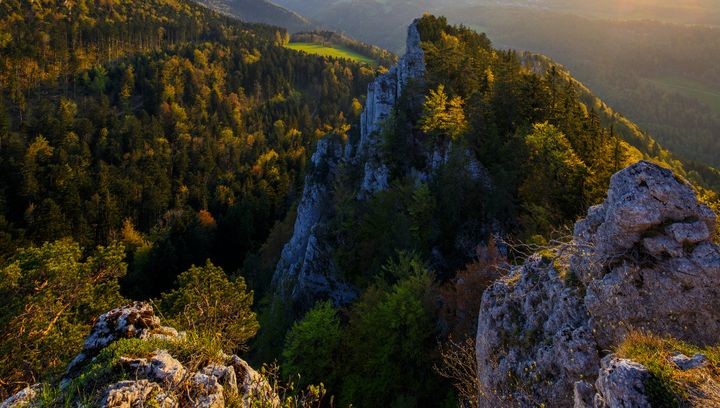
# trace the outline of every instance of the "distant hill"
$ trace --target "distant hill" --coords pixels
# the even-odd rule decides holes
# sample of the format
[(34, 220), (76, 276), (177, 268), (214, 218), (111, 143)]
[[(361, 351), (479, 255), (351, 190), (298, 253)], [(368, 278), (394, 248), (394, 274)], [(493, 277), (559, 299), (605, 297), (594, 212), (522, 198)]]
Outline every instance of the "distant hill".
[[(526, 0), (514, 2), (518, 5), (547, 8), (559, 11), (576, 13), (588, 16), (625, 19), (646, 19), (683, 24), (720, 25), (720, 10), (717, 6), (717, 1), (713, 0), (680, 1), (674, 0), (606, 0), (601, 2), (594, 0)], [(496, 2), (486, 2), (492, 4)]]
[(279, 26), (285, 28), (291, 32), (307, 31), (316, 27), (311, 21), (296, 13), (271, 2), (266, 0), (195, 0), (199, 3), (226, 14), (235, 16), (246, 22), (261, 23)]
[[(404, 51), (404, 26), (425, 11), (446, 15), (452, 22), (464, 24), (478, 31), (487, 33), (498, 48), (525, 50), (545, 55), (561, 63), (600, 97), (652, 135), (671, 151), (684, 159), (716, 167), (720, 166), (720, 143), (716, 136), (720, 129), (720, 35), (718, 10), (708, 1), (681, 2), (636, 0), (597, 2), (582, 0), (572, 3), (566, 0), (523, 0), (505, 1), (483, 0), (436, 0), (413, 2), (394, 0), (330, 1), (322, 8), (317, 0), (276, 0), (281, 4), (335, 30), (340, 30), (355, 38), (400, 53)], [(685, 25), (681, 23), (695, 23), (704, 25)]]

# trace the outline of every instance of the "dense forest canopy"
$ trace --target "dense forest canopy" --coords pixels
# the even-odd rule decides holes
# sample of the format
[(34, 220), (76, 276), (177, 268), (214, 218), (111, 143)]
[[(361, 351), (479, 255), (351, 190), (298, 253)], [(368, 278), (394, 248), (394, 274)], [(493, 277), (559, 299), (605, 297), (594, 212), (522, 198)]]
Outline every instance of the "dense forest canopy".
[(283, 219), (302, 183), (303, 168), (317, 138), (356, 120), (361, 106), (355, 96), (362, 94), (374, 73), (368, 67), (294, 53), (275, 43), (284, 31), (275, 27), (245, 25), (188, 2), (159, 0), (66, 2), (58, 8), (54, 1), (3, 1), (1, 76), (0, 181), (0, 258), (10, 255), (15, 248), (70, 236), (86, 248), (124, 238), (134, 240), (132, 265), (126, 290), (137, 296), (155, 295), (172, 285), (176, 273), (211, 256), (232, 271), (243, 265), (244, 254), (260, 249), (275, 221)]
[[(281, 242), (286, 239), (282, 224), (302, 186), (306, 163), (317, 139), (330, 132), (344, 134), (358, 118), (362, 106), (358, 98), (375, 75), (371, 68), (343, 61), (304, 55), (283, 48), (279, 40), (287, 35), (278, 27), (245, 24), (184, 0), (33, 1), (11, 0), (0, 3), (0, 263), (4, 264), (2, 293), (11, 298), (3, 307), (2, 387), (11, 389), (40, 375), (44, 357), (53, 359), (44, 375), (51, 376), (69, 359), (93, 319), (103, 310), (128, 298), (143, 299), (177, 287), (176, 279), (182, 271), (211, 259), (230, 275), (248, 263), (247, 255), (258, 252), (268, 238)], [(53, 264), (71, 258), (79, 281), (89, 280), (75, 297), (59, 296), (75, 278), (63, 273), (46, 275), (46, 286), (33, 293), (31, 283), (44, 270), (30, 271), (29, 257)], [(256, 291), (268, 286), (269, 275), (260, 272), (274, 266), (271, 258), (258, 266), (249, 260), (248, 282)], [(83, 258), (99, 246), (110, 246), (97, 251), (119, 265), (110, 272)], [(57, 306), (28, 323), (21, 313), (54, 298)], [(72, 346), (60, 355), (55, 348), (64, 330)], [(48, 242), (55, 243), (17, 256), (15, 249)], [(18, 336), (12, 329), (35, 325), (48, 327)], [(175, 302), (166, 311), (181, 310), (187, 302)], [(17, 358), (29, 361), (25, 368), (8, 362)], [(88, 308), (97, 295), (105, 299)]]
[(565, 64), (575, 76), (589, 86), (609, 104), (637, 123), (673, 152), (686, 160), (696, 161), (712, 166), (718, 167), (718, 142), (715, 136), (720, 128), (720, 39), (720, 28), (677, 25), (655, 21), (617, 21), (580, 17), (560, 12), (504, 7), (470, 7), (447, 12), (450, 19), (483, 29), (498, 43), (506, 47), (530, 50), (547, 55)]
[[(365, 163), (346, 159), (332, 173), (308, 164), (317, 141), (323, 137), (344, 147), (356, 143), (364, 93), (378, 72), (365, 65), (286, 50), (287, 32), (277, 27), (246, 24), (184, 0), (4, 0), (0, 10), (0, 298), (0, 398), (38, 380), (57, 384), (68, 361), (77, 353), (98, 314), (133, 299), (152, 299), (159, 311), (193, 341), (231, 352), (247, 352), (255, 362), (279, 361), (283, 378), (299, 378), (298, 387), (323, 382), (334, 405), (366, 407), (453, 406), (469, 397), (455, 392), (442, 360), (475, 335), (481, 292), (524, 256), (498, 237), (542, 245), (564, 233), (589, 207), (603, 200), (611, 174), (643, 157), (673, 168), (681, 175), (714, 182), (719, 176), (703, 166), (687, 167), (629, 121), (610, 109), (561, 67), (540, 56), (496, 49), (487, 36), (427, 14), (416, 22), (427, 69), (425, 77), (408, 83), (379, 132), (373, 134), (382, 164), (388, 169), (388, 186), (374, 194), (358, 195)], [(327, 172), (329, 221), (316, 229), (318, 241), (330, 248), (335, 274), (358, 292), (356, 300), (340, 305), (321, 298), (301, 307), (280, 296), (270, 281), (282, 249), (291, 235), (306, 172)], [(719, 203), (713, 192), (697, 189), (710, 204)], [(84, 387), (95, 393), (96, 377), (84, 379)], [(308, 35), (337, 40), (331, 33)]]

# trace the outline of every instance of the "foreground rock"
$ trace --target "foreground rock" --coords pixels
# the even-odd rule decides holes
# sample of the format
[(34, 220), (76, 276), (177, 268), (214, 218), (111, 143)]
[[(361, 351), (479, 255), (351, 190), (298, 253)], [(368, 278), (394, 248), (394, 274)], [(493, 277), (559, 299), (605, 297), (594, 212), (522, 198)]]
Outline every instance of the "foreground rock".
[(0, 405), (0, 408), (23, 408), (30, 407), (34, 406), (33, 402), (37, 399), (44, 385), (42, 384), (37, 384), (32, 386), (28, 386), (6, 400)]
[(573, 385), (577, 379), (592, 377), (597, 371), (599, 360), (585, 308), (575, 288), (567, 288), (558, 274), (538, 257), (532, 259), (520, 270), (494, 285), (483, 298), (479, 322), (476, 348), (482, 396), (488, 406), (500, 406), (513, 401), (529, 406), (534, 405), (533, 400), (544, 401), (556, 401), (569, 400), (572, 396)]
[[(204, 408), (223, 408), (229, 400), (234, 406), (247, 407), (253, 406), (278, 407), (281, 403), (265, 379), (238, 356), (220, 355), (208, 362), (206, 357), (199, 361), (203, 366), (196, 371), (187, 367), (167, 350), (156, 350), (143, 357), (123, 356), (112, 363), (112, 371), (121, 370), (129, 380), (106, 384), (98, 384), (99, 389), (90, 390), (90, 394), (95, 393), (98, 397), (91, 405), (106, 408), (129, 408), (149, 406), (165, 408), (191, 407)], [(130, 305), (115, 309), (99, 317), (85, 343), (83, 351), (71, 364), (61, 387), (63, 389), (87, 369), (88, 363), (106, 347), (121, 339), (160, 340), (167, 342), (178, 342), (184, 339), (184, 335), (169, 327), (163, 327), (150, 304), (143, 302), (136, 302)], [(37, 385), (25, 389), (3, 402), (2, 408), (16, 408), (32, 406), (37, 402), (42, 386)], [(113, 375), (104, 374), (109, 380)]]
[(642, 406), (643, 391), (639, 384), (646, 374), (634, 363), (605, 357), (600, 365), (600, 357), (620, 344), (631, 331), (644, 331), (663, 336), (671, 336), (696, 344), (717, 344), (720, 328), (720, 249), (710, 241), (716, 230), (716, 215), (698, 200), (691, 186), (659, 166), (642, 161), (612, 176), (607, 199), (603, 204), (591, 208), (586, 218), (576, 224), (573, 243), (560, 250), (572, 253), (569, 264), (534, 256), (508, 277), (496, 283), (484, 293), (479, 318), (476, 351), (483, 406), (498, 406), (508, 399), (525, 406), (588, 407)]
[(603, 359), (595, 387), (597, 391), (593, 402), (595, 408), (627, 407), (642, 408), (652, 408), (646, 395), (645, 383), (651, 377), (646, 367), (626, 359), (618, 359), (613, 355), (609, 355)]
[(691, 186), (675, 177), (671, 171), (648, 162), (640, 162), (613, 176), (607, 200), (601, 205), (591, 208), (586, 219), (577, 223), (575, 229), (575, 241), (583, 252), (573, 259), (571, 268), (587, 288), (585, 301), (598, 344), (601, 348), (607, 349), (620, 343), (630, 330), (640, 330), (673, 337), (696, 344), (712, 344), (718, 341), (720, 324), (720, 248), (710, 241), (716, 230), (716, 216), (710, 208), (699, 202)]
[(96, 355), (101, 350), (119, 339), (127, 338), (147, 339), (153, 331), (161, 329), (160, 319), (154, 313), (152, 306), (145, 302), (135, 302), (132, 304), (111, 310), (98, 318), (84, 344), (83, 350), (68, 366), (68, 375), (72, 376), (77, 367)]

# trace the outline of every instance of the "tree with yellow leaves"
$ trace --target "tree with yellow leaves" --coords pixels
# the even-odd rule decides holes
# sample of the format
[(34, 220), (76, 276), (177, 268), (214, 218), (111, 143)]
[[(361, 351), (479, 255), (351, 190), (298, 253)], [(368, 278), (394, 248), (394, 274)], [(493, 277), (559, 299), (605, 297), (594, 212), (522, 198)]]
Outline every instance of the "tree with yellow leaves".
[(431, 90), (425, 99), (423, 115), (421, 119), (421, 130), (428, 134), (455, 140), (465, 132), (467, 128), (467, 123), (463, 107), (465, 101), (459, 96), (449, 98), (445, 91), (445, 87), (441, 83), (436, 90)]

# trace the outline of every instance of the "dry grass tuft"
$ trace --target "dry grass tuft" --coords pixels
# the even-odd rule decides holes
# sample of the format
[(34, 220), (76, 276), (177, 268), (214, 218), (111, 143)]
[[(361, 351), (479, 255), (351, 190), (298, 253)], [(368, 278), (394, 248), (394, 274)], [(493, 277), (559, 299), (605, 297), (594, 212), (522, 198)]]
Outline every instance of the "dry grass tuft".
[[(636, 332), (629, 335), (616, 351), (617, 355), (622, 358), (627, 358), (642, 364), (648, 368), (652, 376), (646, 387), (652, 403), (658, 406), (671, 406), (720, 407), (720, 345), (703, 347), (690, 344), (671, 338), (665, 338), (650, 334)], [(709, 362), (706, 366), (684, 371), (678, 368), (670, 359), (676, 353), (681, 353), (689, 357), (699, 354), (703, 354), (708, 358)]]

